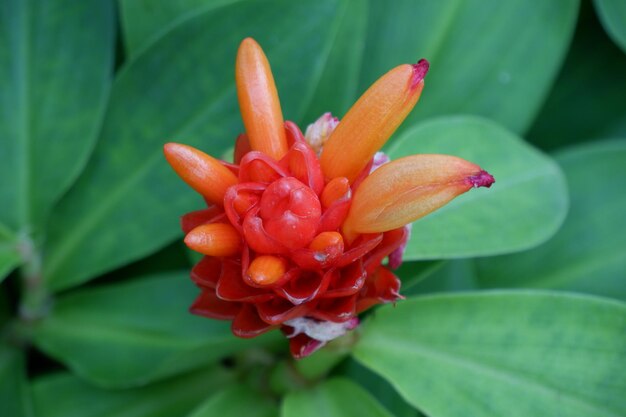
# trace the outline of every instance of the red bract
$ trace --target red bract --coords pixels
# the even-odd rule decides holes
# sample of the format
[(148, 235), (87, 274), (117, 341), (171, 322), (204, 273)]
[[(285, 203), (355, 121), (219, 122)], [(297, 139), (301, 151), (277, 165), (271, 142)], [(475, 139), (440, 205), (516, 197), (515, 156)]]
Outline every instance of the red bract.
[(237, 137), (234, 164), (219, 161), (194, 148), (174, 143), (165, 145), (165, 156), (178, 174), (206, 199), (208, 208), (184, 215), (182, 222), (186, 245), (206, 256), (192, 269), (191, 276), (202, 292), (190, 308), (193, 313), (220, 320), (232, 320), (232, 333), (246, 339), (279, 327), (289, 340), (292, 356), (299, 358), (309, 355), (329, 341), (356, 327), (359, 313), (377, 304), (394, 302), (400, 298), (400, 280), (389, 270), (400, 265), (402, 252), (409, 235), (408, 223), (431, 212), (471, 188), (491, 185), (493, 178), (474, 164), (455, 157), (440, 155), (417, 155), (388, 163), (375, 153), (395, 130), (418, 100), (428, 66), (427, 62), (397, 67), (385, 75), (366, 92), (340, 122), (327, 113), (308, 129), (306, 138), (294, 123), (284, 122), (269, 65), (256, 41), (247, 39), (242, 42), (237, 59), (237, 88), (246, 134)]

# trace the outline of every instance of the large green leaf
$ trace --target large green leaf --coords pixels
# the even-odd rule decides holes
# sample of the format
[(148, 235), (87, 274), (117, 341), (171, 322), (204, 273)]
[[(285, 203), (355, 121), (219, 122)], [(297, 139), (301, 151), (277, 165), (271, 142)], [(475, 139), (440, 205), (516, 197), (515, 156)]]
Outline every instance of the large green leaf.
[(622, 0), (594, 0), (594, 4), (601, 20), (609, 36), (626, 52), (626, 3)]
[(196, 14), (209, 12), (214, 9), (245, 0), (179, 0), (175, 1), (167, 0), (118, 0), (126, 50), (129, 55), (134, 55), (153, 41), (181, 22)]
[(30, 388), (27, 381), (26, 376), (25, 362), (23, 353), (16, 348), (6, 345), (0, 340), (0, 416), (13, 417), (29, 417), (33, 416), (33, 407), (31, 401)]
[(144, 387), (126, 390), (107, 390), (95, 387), (68, 373), (61, 373), (42, 377), (35, 380), (33, 387), (34, 404), (38, 416), (43, 417), (181, 417), (192, 411), (201, 401), (229, 384), (233, 381), (233, 375), (218, 368), (210, 368)]
[(281, 413), (281, 417), (315, 417), (319, 416), (332, 417), (358, 416), (363, 417), (391, 417), (390, 413), (383, 407), (364, 389), (350, 380), (342, 378), (334, 378), (309, 389), (290, 393), (284, 400)]
[[(528, 139), (543, 149), (551, 149), (600, 138), (626, 136), (626, 113), (624, 109), (624, 98), (626, 94), (626, 56), (606, 35), (592, 10), (588, 10), (581, 17), (571, 48), (562, 71), (528, 135)], [(608, 63), (599, 70), (598, 63)]]
[(532, 121), (562, 62), (575, 26), (578, 7), (578, 0), (563, 0), (536, 2), (521, 0), (450, 0), (423, 2), (415, 0), (397, 0), (390, 2), (370, 0), (370, 20), (360, 87), (365, 88), (394, 65), (413, 62), (422, 57), (428, 59), (432, 65), (421, 101), (408, 119), (417, 120), (445, 114), (466, 113), (482, 115), (499, 122), (518, 133), (524, 132)]
[(479, 281), (485, 287), (521, 287), (562, 289), (592, 293), (626, 300), (626, 202), (626, 195), (623, 190), (626, 173), (626, 140), (584, 145), (558, 154), (557, 160), (561, 165), (568, 180), (571, 198), (571, 208), (564, 225), (550, 241), (532, 250), (518, 254), (481, 260), (476, 262)]
[(571, 417), (617, 417), (626, 415), (626, 374), (622, 371), (626, 358), (626, 304), (597, 298), (551, 293), (517, 291), (434, 296), (413, 299), (380, 309), (364, 324), (361, 338), (355, 349), (355, 357), (365, 365), (389, 380), (406, 400), (432, 417), (502, 417), (552, 416)]
[(189, 280), (186, 273), (167, 273), (162, 275), (127, 283), (86, 290), (67, 295), (58, 299), (50, 316), (43, 320), (36, 329), (35, 340), (37, 346), (51, 356), (63, 362), (76, 373), (102, 386), (134, 386), (200, 366), (248, 347), (257, 346), (272, 340), (272, 335), (251, 340), (238, 339), (231, 334), (228, 322), (211, 320), (191, 315), (188, 311), (188, 307), (198, 294), (198, 290)]
[(67, 0), (40, 2), (29, 0), (4, 0), (0, 6), (0, 114), (0, 176), (3, 180), (0, 189), (0, 221), (14, 229), (40, 231), (41, 223), (53, 204), (71, 184), (82, 169), (95, 140), (110, 82), (113, 57), (114, 15), (111, 1), (101, 0), (87, 2)]
[(548, 239), (562, 223), (567, 209), (567, 195), (564, 179), (558, 167), (552, 160), (493, 122), (473, 117), (445, 117), (420, 124), (408, 130), (398, 138), (390, 148), (388, 153), (392, 159), (412, 154), (448, 154), (461, 157), (477, 164), (494, 175), (496, 182), (490, 189), (474, 189), (459, 197), (449, 204), (413, 224), (412, 236), (407, 246), (405, 256), (408, 260), (468, 257), (513, 252), (534, 246)]
[(181, 182), (167, 165), (162, 155), (163, 142), (174, 140), (197, 146), (218, 156), (242, 130), (236, 98), (233, 69), (238, 43), (246, 36), (253, 36), (263, 45), (272, 64), (287, 119), (297, 119), (308, 109), (308, 99), (323, 71), (322, 54), (330, 51), (331, 33), (325, 30), (345, 13), (345, 3), (334, 0), (295, 2), (284, 0), (273, 0), (265, 2), (243, 3), (221, 8), (213, 13), (199, 14), (173, 29), (128, 63), (114, 83), (101, 137), (90, 164), (78, 183), (62, 201), (51, 222), (47, 256), (44, 260), (44, 273), (50, 285), (57, 289), (71, 286), (154, 251), (179, 235), (178, 217), (185, 212), (202, 207), (201, 200)]
[(217, 416), (224, 417), (239, 417), (243, 416), (250, 417), (273, 417), (278, 415), (278, 411), (277, 407), (269, 398), (261, 396), (260, 394), (243, 385), (238, 385), (218, 392), (207, 400), (189, 415), (189, 417), (213, 417)]
[(6, 228), (0, 223), (0, 282), (16, 267), (21, 263), (21, 256), (18, 250), (18, 243), (16, 237)]

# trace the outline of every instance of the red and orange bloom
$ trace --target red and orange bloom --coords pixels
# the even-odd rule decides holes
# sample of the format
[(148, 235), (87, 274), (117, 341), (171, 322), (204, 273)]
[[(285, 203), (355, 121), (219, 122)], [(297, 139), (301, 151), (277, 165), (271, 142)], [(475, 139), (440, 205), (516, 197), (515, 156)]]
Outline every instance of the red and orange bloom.
[(358, 326), (358, 314), (376, 304), (394, 302), (400, 298), (400, 280), (390, 271), (398, 266), (409, 234), (407, 224), (435, 210), (469, 189), (493, 184), (493, 177), (474, 164), (453, 156), (437, 155), (414, 155), (390, 162), (378, 151), (416, 104), (423, 88), (428, 65), (424, 59), (414, 65), (401, 65), (388, 72), (366, 91), (340, 122), (326, 113), (303, 134), (294, 123), (284, 121), (269, 63), (259, 45), (253, 39), (245, 39), (239, 48), (236, 65), (236, 82), (240, 107), (246, 132), (237, 138), (233, 164), (218, 160), (190, 146), (173, 143), (165, 144), (165, 157), (180, 177), (205, 198), (208, 208), (183, 215), (182, 224), (186, 245), (206, 256), (192, 269), (191, 277), (202, 291), (190, 309), (193, 313), (212, 318), (232, 321), (232, 332), (247, 339), (279, 327), (289, 340), (292, 356), (299, 358), (309, 355), (326, 343)]

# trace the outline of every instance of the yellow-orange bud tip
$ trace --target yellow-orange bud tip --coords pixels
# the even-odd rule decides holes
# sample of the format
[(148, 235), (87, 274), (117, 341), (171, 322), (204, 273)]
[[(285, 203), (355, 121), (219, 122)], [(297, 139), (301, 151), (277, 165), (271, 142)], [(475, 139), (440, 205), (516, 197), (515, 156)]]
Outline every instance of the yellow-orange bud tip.
[(240, 251), (242, 246), (241, 241), (241, 237), (237, 231), (232, 225), (223, 223), (213, 223), (199, 226), (195, 228), (187, 234), (184, 240), (185, 244), (191, 249), (208, 256), (221, 257), (230, 256), (234, 255)]

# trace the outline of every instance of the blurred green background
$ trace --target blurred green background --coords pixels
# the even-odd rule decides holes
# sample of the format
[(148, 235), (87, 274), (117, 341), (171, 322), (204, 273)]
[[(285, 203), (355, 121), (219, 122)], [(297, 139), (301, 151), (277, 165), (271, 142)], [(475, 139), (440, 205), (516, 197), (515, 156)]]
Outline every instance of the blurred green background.
[[(118, 0), (2, 0), (0, 12), (0, 416), (126, 416), (420, 416), (621, 416), (626, 415), (626, 150), (626, 2), (619, 0), (510, 0)], [(169, 140), (189, 144), (216, 156), (225, 155), (243, 129), (236, 100), (233, 63), (240, 40), (252, 35), (267, 51), (286, 118), (304, 127), (328, 110), (340, 118), (367, 87), (393, 66), (426, 58), (432, 63), (421, 100), (385, 148), (393, 158), (416, 153), (446, 153), (472, 160), (493, 173), (497, 181), (490, 191), (470, 193), (415, 224), (405, 263), (398, 272), (409, 301), (373, 313), (355, 343), (342, 341), (297, 364), (288, 358), (285, 341), (277, 333), (246, 341), (231, 336), (228, 324), (192, 316), (186, 311), (197, 291), (187, 276), (195, 258), (182, 245), (179, 215), (202, 207), (202, 200), (180, 182), (162, 158), (162, 145)]]

